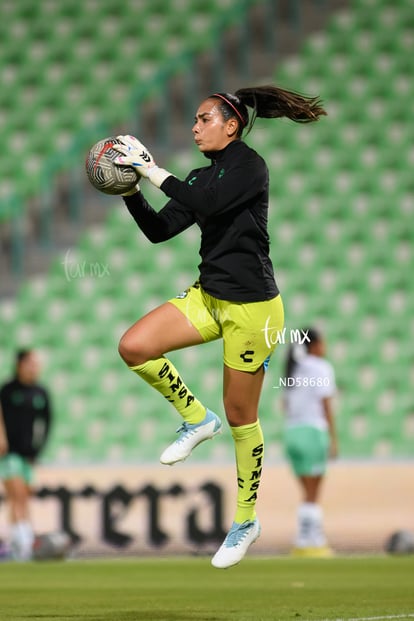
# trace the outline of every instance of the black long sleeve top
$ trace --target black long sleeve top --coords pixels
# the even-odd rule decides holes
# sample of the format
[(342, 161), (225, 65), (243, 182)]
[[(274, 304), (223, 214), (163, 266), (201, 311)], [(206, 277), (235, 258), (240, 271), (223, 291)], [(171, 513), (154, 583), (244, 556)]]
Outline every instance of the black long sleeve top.
[(51, 409), (49, 395), (45, 388), (37, 384), (30, 385), (22, 383), (16, 378), (0, 387), (0, 404), (9, 447), (9, 453), (15, 453), (29, 459), (33, 459), (37, 457), (44, 447), (49, 433), (51, 422)]
[(219, 299), (245, 303), (269, 300), (279, 293), (275, 280), (272, 263), (269, 255), (268, 214), (268, 170), (264, 159), (242, 141), (237, 140), (226, 146), (223, 150), (206, 155), (211, 159), (210, 165), (192, 170), (183, 182), (171, 175), (161, 184), (161, 189), (170, 199), (158, 213), (148, 203), (141, 192), (124, 198), (128, 209), (140, 228), (151, 242), (156, 243), (170, 239), (196, 223), (201, 231), (200, 262), (199, 267), (201, 285), (206, 292)]

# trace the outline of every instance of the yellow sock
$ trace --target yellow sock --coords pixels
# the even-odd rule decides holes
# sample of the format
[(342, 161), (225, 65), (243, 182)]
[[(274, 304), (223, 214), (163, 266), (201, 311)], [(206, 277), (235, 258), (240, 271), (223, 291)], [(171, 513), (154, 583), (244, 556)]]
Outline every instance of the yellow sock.
[(237, 427), (231, 427), (231, 431), (235, 444), (238, 487), (237, 504), (236, 516), (234, 521), (238, 523), (255, 519), (256, 515), (255, 508), (262, 469), (264, 449), (263, 435), (259, 420), (254, 423)]
[(155, 360), (151, 360), (141, 365), (133, 366), (129, 368), (142, 378), (165, 397), (176, 409), (184, 419), (188, 423), (192, 424), (200, 422), (205, 418), (206, 412), (206, 408), (198, 401), (182, 380), (173, 364), (166, 357), (162, 357)]

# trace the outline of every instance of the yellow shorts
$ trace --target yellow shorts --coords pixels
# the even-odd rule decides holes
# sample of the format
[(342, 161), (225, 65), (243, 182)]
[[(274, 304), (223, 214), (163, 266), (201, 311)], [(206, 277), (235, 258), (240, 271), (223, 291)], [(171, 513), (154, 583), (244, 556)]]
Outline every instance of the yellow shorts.
[(223, 338), (223, 355), (225, 365), (233, 369), (250, 372), (254, 372), (262, 365), (266, 365), (277, 344), (277, 333), (283, 329), (284, 321), (284, 312), (282, 300), (280, 295), (267, 301), (248, 303), (241, 303), (222, 300), (215, 298), (204, 291), (197, 281), (193, 286), (169, 301), (177, 307), (188, 319), (193, 326), (198, 330), (205, 342)]

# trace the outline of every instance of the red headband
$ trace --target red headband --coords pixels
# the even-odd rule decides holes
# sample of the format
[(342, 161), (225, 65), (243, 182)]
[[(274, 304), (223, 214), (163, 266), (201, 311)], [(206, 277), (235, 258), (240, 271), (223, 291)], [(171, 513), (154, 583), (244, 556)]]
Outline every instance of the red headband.
[(221, 99), (227, 103), (234, 111), (237, 115), (242, 123), (242, 126), (245, 127), (246, 123), (241, 114), (233, 104), (224, 96), (220, 94), (216, 93), (211, 97), (217, 97)]

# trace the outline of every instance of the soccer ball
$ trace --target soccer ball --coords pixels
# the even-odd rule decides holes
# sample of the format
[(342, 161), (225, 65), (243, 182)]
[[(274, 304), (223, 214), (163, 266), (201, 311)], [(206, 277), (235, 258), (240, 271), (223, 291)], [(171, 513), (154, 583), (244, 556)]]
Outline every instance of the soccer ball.
[(34, 541), (32, 554), (33, 560), (62, 560), (66, 557), (70, 550), (71, 542), (69, 535), (61, 530), (56, 532), (46, 533), (36, 536)]
[(410, 531), (406, 530), (401, 530), (393, 533), (386, 542), (385, 548), (388, 553), (393, 554), (410, 554), (414, 553), (414, 533)]
[(95, 188), (106, 194), (115, 195), (119, 195), (127, 192), (133, 189), (139, 181), (140, 176), (132, 166), (121, 166), (114, 163), (115, 159), (120, 156), (120, 153), (111, 147), (115, 144), (122, 144), (117, 138), (109, 137), (101, 140), (91, 147), (87, 155), (85, 166), (88, 179)]

